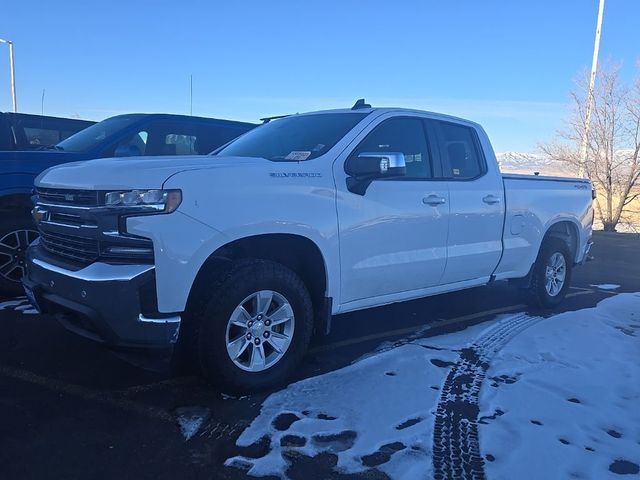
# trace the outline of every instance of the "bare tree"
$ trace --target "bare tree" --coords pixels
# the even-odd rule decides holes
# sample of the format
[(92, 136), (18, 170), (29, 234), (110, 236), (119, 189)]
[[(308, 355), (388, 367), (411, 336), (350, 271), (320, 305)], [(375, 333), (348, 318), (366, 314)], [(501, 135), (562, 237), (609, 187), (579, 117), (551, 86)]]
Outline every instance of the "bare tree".
[(603, 224), (605, 231), (614, 231), (621, 220), (632, 214), (631, 207), (632, 203), (640, 198), (640, 76), (630, 85), (623, 84), (619, 76), (620, 65), (606, 65), (598, 74), (594, 95), (590, 130), (587, 141), (587, 159), (581, 158), (580, 147), (584, 137), (588, 87), (588, 78), (586, 74), (577, 82), (577, 89), (571, 93), (572, 108), (564, 130), (558, 132), (556, 139), (549, 143), (540, 145), (541, 150), (555, 160), (569, 163), (577, 173), (582, 167), (598, 192), (595, 202), (596, 214)]

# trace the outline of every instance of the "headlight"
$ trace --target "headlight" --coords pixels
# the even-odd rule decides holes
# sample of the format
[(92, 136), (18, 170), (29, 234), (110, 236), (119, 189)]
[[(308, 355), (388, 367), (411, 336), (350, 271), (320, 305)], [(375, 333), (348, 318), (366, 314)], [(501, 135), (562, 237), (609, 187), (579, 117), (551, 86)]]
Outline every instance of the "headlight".
[(109, 207), (138, 207), (144, 209), (159, 211), (166, 213), (170, 213), (176, 210), (182, 201), (181, 190), (133, 190), (131, 191), (119, 191), (106, 193), (105, 198), (105, 205)]

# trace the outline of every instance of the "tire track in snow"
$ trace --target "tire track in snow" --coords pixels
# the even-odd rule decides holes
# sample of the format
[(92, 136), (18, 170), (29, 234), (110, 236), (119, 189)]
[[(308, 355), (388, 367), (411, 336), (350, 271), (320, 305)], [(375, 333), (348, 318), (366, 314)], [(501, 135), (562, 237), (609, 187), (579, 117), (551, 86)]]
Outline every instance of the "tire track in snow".
[(433, 457), (434, 479), (438, 480), (453, 479), (467, 479), (482, 480), (486, 478), (484, 471), (484, 460), (481, 456), (478, 433), (479, 393), (491, 360), (496, 353), (512, 338), (526, 328), (540, 321), (543, 317), (532, 317), (525, 314), (521, 314), (503, 320), (484, 332), (471, 346), (462, 349), (458, 361), (451, 369), (444, 383), (436, 412), (433, 439)]

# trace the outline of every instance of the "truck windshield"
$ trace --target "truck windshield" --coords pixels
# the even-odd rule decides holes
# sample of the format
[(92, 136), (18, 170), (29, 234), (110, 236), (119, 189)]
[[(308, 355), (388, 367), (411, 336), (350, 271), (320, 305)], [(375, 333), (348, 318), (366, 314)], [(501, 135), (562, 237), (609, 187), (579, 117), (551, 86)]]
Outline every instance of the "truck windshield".
[(57, 148), (65, 151), (78, 152), (84, 152), (89, 151), (120, 130), (138, 119), (134, 117), (112, 117), (91, 126), (73, 135), (57, 144)]
[(337, 142), (369, 113), (333, 113), (302, 115), (294, 115), (273, 121), (248, 132), (214, 154), (218, 156), (234, 156), (259, 157), (274, 161), (301, 161), (316, 158), (325, 153), (334, 146)]

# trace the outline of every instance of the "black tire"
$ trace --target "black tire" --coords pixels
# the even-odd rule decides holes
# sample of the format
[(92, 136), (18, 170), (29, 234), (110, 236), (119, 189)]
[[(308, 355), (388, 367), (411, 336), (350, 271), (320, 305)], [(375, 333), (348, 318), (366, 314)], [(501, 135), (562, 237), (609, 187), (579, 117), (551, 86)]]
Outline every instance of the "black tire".
[(28, 215), (2, 215), (0, 222), (0, 294), (8, 296), (14, 296), (24, 294), (21, 279), (25, 271), (24, 266), (26, 246), (38, 237), (34, 223)]
[[(211, 291), (195, 300), (192, 321), (196, 322), (198, 356), (202, 374), (208, 380), (226, 390), (241, 393), (258, 391), (279, 386), (289, 378), (301, 361), (308, 347), (313, 329), (313, 309), (310, 295), (304, 283), (296, 273), (284, 266), (272, 261), (255, 259), (238, 261), (225, 271), (223, 278), (218, 280)], [(244, 299), (262, 290), (271, 290), (282, 295), (291, 306), (295, 320), (293, 333), (288, 348), (277, 362), (265, 370), (254, 372), (243, 370), (234, 363), (227, 351), (226, 339), (227, 325), (232, 314)]]
[[(569, 248), (565, 242), (556, 238), (548, 238), (543, 242), (535, 264), (533, 270), (530, 286), (526, 291), (525, 298), (528, 304), (535, 308), (547, 309), (552, 308), (560, 304), (565, 297), (570, 286), (573, 266), (573, 260)], [(546, 270), (552, 257), (557, 253), (564, 257), (565, 269), (565, 273), (564, 282), (558, 294), (552, 295), (547, 291), (546, 284)]]

